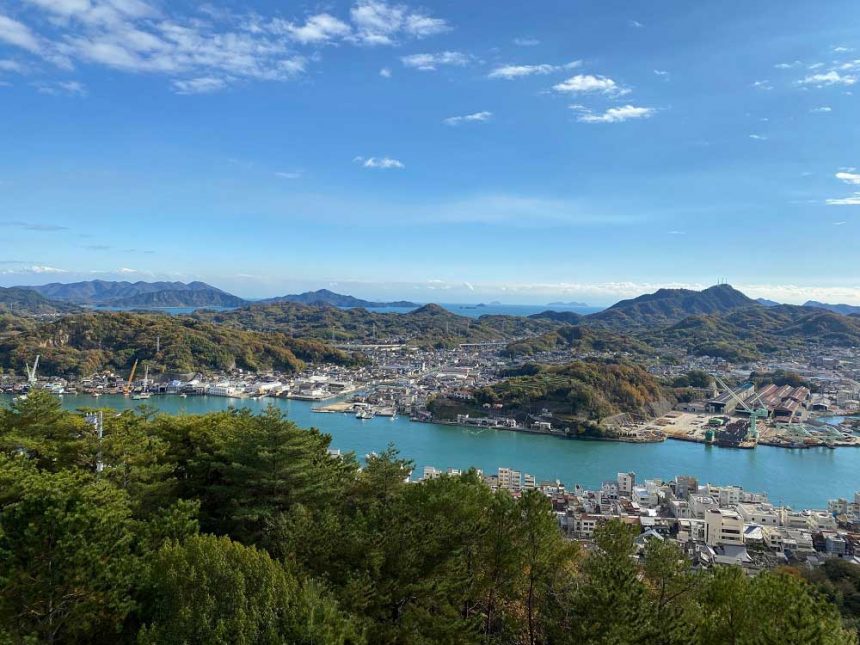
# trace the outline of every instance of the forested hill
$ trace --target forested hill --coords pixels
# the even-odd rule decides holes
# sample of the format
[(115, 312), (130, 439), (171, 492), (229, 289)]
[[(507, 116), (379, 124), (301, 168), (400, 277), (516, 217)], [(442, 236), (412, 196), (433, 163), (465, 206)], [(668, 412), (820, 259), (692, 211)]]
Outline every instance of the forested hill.
[(51, 301), (38, 293), (29, 289), (16, 287), (6, 288), (0, 287), (0, 313), (8, 313), (21, 316), (30, 316), (53, 315), (70, 312), (79, 311), (77, 307), (66, 303)]
[(630, 336), (608, 330), (599, 326), (577, 325), (570, 325), (560, 327), (542, 334), (512, 342), (506, 348), (506, 352), (512, 356), (532, 356), (539, 353), (565, 351), (575, 354), (625, 354), (637, 356), (652, 356), (657, 352), (645, 343)]
[(319, 341), (295, 339), (281, 333), (265, 333), (241, 330), (189, 318), (154, 314), (88, 312), (67, 317), (0, 339), (0, 366), (20, 371), (37, 354), (41, 355), (40, 369), (44, 374), (61, 375), (87, 375), (103, 369), (127, 371), (136, 359), (147, 362), (154, 372), (200, 372), (228, 370), (238, 368), (255, 371), (273, 368), (288, 372), (302, 369), (305, 362), (329, 362), (349, 364), (355, 361), (355, 357)]
[(167, 290), (143, 293), (128, 297), (110, 300), (108, 304), (114, 307), (202, 307), (239, 307), (249, 304), (246, 300), (214, 288), (205, 289)]
[(648, 331), (640, 335), (640, 339), (654, 346), (669, 346), (685, 348), (693, 354), (718, 356), (734, 361), (748, 360), (777, 351), (812, 345), (847, 347), (860, 347), (860, 318), (843, 315), (825, 310), (787, 305), (769, 307), (746, 308), (723, 315), (709, 315), (691, 316), (669, 327)]
[(278, 331), (297, 336), (336, 341), (385, 342), (407, 342), (424, 347), (447, 346), (468, 342), (504, 341), (530, 333), (538, 333), (557, 326), (550, 321), (543, 321), (511, 316), (483, 316), (477, 319), (454, 314), (438, 305), (426, 305), (408, 313), (375, 313), (361, 308), (343, 309), (327, 306), (311, 306), (288, 302), (265, 305), (255, 305), (227, 312), (195, 312), (195, 318), (243, 329), (262, 331)]
[(674, 403), (673, 395), (645, 370), (635, 364), (612, 360), (596, 361), (576, 361), (563, 365), (526, 364), (503, 375), (499, 382), (474, 390), (472, 401), (452, 400), (440, 397), (430, 402), (429, 408), (436, 418), (454, 420), (458, 414), (469, 414), (474, 417), (483, 417), (489, 414), (484, 405), (497, 406), (495, 414), (516, 418), (522, 423), (530, 423), (534, 416), (545, 410), (553, 417), (555, 426), (569, 427), (572, 433), (599, 437), (604, 435), (606, 429), (598, 425), (601, 420), (622, 413), (650, 416), (666, 412)]
[(416, 308), (421, 305), (408, 301), (397, 301), (387, 302), (363, 300), (349, 295), (339, 294), (326, 289), (318, 290), (266, 299), (258, 301), (258, 304), (272, 304), (284, 302), (291, 302), (310, 305), (326, 305), (338, 307), (357, 308), (355, 307), (368, 308), (399, 307), (406, 308)]
[[(50, 299), (80, 304), (120, 306), (198, 306), (198, 302), (210, 306), (241, 306), (245, 301), (203, 282), (196, 281), (188, 283), (178, 282), (112, 281), (93, 280), (73, 283), (53, 283), (25, 288), (37, 292)], [(228, 296), (234, 300), (232, 304), (218, 305)], [(158, 300), (167, 303), (169, 291), (174, 293), (169, 304), (156, 304)]]
[(0, 412), (0, 642), (106, 645), (240, 644), (367, 645), (563, 645), (654, 644), (667, 645), (778, 644), (856, 645), (857, 566), (833, 557), (806, 582), (798, 570), (765, 571), (752, 577), (739, 567), (694, 568), (675, 541), (644, 537), (641, 557), (635, 541), (641, 529), (613, 519), (598, 527), (588, 548), (563, 537), (554, 508), (542, 491), (494, 492), (475, 471), (410, 484), (404, 481), (415, 466), (391, 449), (368, 456), (363, 469), (353, 455), (331, 456), (329, 436), (298, 428), (273, 409), (258, 416), (240, 410), (197, 416), (153, 416), (133, 412), (105, 415), (101, 441), (81, 416), (61, 411), (58, 398), (39, 392)]
[(586, 320), (590, 323), (598, 323), (617, 328), (632, 329), (677, 323), (690, 315), (707, 314), (722, 314), (745, 308), (763, 308), (760, 304), (728, 285), (717, 285), (701, 291), (682, 289), (663, 289), (628, 300), (621, 301), (603, 311), (587, 316)]

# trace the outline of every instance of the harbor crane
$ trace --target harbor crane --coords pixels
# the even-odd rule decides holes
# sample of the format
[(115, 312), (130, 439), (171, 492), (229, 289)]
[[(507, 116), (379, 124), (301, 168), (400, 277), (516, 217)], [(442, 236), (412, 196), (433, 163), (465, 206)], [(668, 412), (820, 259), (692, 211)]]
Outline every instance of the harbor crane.
[(124, 395), (128, 396), (130, 395), (135, 373), (138, 365), (138, 360), (136, 359), (132, 367), (127, 384), (125, 388)]
[(756, 393), (752, 398), (758, 400), (758, 404), (762, 407), (753, 409), (731, 388), (717, 375), (712, 375), (716, 383), (721, 387), (726, 390), (749, 415), (750, 421), (749, 435), (754, 439), (758, 439), (757, 419), (765, 419), (769, 417), (769, 411)]
[(32, 366), (26, 365), (28, 379), (28, 383), (32, 386), (36, 385), (37, 379), (37, 369), (39, 364), (40, 356), (41, 355), (37, 355)]

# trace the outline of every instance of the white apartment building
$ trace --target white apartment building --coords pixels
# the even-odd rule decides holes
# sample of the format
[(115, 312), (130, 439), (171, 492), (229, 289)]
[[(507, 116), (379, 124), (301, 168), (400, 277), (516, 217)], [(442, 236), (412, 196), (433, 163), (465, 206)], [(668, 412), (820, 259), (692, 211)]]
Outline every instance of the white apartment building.
[(632, 494), (635, 483), (635, 473), (631, 472), (627, 473), (617, 473), (617, 480), (618, 490), (620, 494), (629, 496)]
[(744, 542), (743, 536), (744, 528), (743, 519), (735, 510), (712, 508), (705, 515), (705, 543), (710, 546), (724, 545), (735, 546), (742, 546)]
[(741, 503), (736, 506), (737, 511), (746, 523), (753, 524), (757, 524), (761, 526), (778, 526), (780, 522), (779, 514), (771, 504), (753, 504)]

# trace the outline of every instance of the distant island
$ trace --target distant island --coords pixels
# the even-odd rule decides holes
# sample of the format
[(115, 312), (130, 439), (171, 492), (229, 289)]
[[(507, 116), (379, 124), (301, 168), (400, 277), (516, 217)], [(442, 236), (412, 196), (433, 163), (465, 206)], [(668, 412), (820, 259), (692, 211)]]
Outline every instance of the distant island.
[(590, 306), (586, 303), (574, 301), (565, 302), (561, 301), (551, 302), (546, 306), (556, 306), (579, 307), (587, 307)]
[(203, 282), (144, 282), (92, 280), (72, 283), (52, 283), (43, 285), (15, 287), (4, 291), (0, 298), (0, 303), (20, 313), (64, 313), (74, 310), (74, 305), (102, 308), (134, 309), (139, 308), (235, 308), (256, 304), (272, 304), (284, 302), (292, 302), (309, 305), (321, 305), (348, 308), (419, 308), (419, 304), (408, 301), (381, 302), (364, 300), (324, 289), (254, 301), (239, 297)]
[(395, 301), (385, 302), (364, 300), (348, 295), (339, 294), (326, 289), (259, 300), (254, 304), (275, 304), (285, 302), (291, 302), (309, 305), (327, 305), (336, 307), (355, 308), (417, 308), (420, 304), (408, 301)]

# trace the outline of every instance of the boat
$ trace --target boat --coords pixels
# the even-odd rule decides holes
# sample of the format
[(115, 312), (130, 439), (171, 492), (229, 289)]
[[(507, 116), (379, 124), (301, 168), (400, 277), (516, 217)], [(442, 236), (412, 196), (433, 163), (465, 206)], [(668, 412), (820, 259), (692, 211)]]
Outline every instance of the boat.
[(133, 401), (134, 400), (147, 400), (151, 398), (151, 393), (147, 392), (141, 392), (132, 396)]
[(366, 420), (374, 418), (375, 415), (373, 411), (369, 410), (363, 409), (356, 413), (356, 419)]

